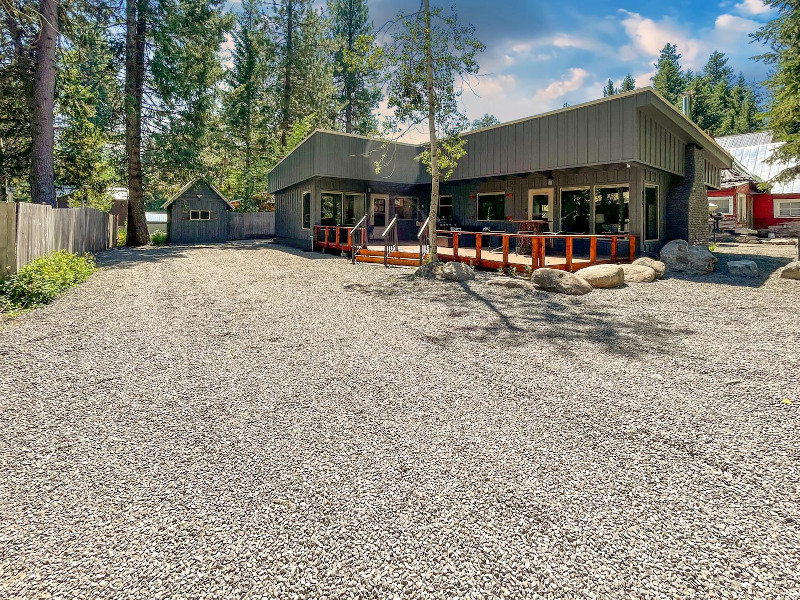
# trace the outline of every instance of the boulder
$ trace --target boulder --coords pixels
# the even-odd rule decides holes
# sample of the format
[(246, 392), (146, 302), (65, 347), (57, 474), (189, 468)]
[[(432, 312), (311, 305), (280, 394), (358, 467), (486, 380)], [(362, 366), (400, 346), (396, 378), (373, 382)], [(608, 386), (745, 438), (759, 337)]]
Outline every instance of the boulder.
[(538, 287), (547, 291), (572, 295), (582, 295), (591, 292), (593, 288), (586, 280), (570, 272), (549, 268), (540, 268), (533, 271), (532, 281)]
[(575, 275), (585, 280), (594, 288), (606, 289), (611, 288), (618, 287), (624, 284), (624, 274), (621, 265), (607, 264), (586, 267), (576, 271)]
[(449, 262), (442, 268), (442, 277), (447, 280), (461, 282), (475, 279), (475, 272), (469, 265), (457, 262)]
[(414, 275), (421, 277), (432, 279), (441, 279), (444, 266), (441, 262), (426, 262), (414, 271)]
[(624, 273), (624, 279), (625, 283), (649, 283), (654, 281), (658, 276), (656, 270), (643, 264), (626, 264), (621, 267)]
[(535, 291), (535, 286), (525, 279), (509, 277), (498, 277), (491, 279), (488, 283), (489, 286), (498, 287), (505, 287), (511, 289), (522, 289), (528, 291)]
[(661, 251), (660, 256), (661, 260), (665, 265), (668, 271), (696, 274), (704, 274), (712, 272), (716, 266), (717, 260), (709, 250), (704, 246), (690, 246), (686, 240), (673, 240), (664, 246)]
[(787, 265), (782, 269), (780, 277), (787, 279), (800, 280), (800, 261), (795, 261)]
[(759, 270), (757, 264), (751, 260), (740, 260), (738, 261), (729, 261), (727, 264), (728, 271), (731, 276), (746, 277), (755, 277), (759, 276)]
[(640, 265), (649, 267), (653, 269), (656, 274), (656, 278), (663, 278), (666, 271), (666, 266), (663, 262), (646, 257), (641, 257), (632, 262), (633, 265)]

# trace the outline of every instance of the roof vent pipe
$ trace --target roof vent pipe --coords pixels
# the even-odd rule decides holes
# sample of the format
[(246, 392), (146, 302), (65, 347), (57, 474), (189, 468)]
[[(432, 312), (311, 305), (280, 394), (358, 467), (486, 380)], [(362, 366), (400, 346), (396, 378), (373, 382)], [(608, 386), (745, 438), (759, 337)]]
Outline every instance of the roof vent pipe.
[(692, 94), (689, 92), (683, 92), (682, 95), (682, 102), (681, 109), (683, 114), (687, 119), (691, 119), (692, 101)]

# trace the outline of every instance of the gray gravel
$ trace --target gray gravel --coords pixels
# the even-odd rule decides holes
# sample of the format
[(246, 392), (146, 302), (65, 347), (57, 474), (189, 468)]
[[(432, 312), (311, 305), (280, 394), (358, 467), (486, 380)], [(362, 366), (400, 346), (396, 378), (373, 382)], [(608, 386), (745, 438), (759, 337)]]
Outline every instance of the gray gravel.
[(99, 273), (52, 304), (0, 327), (0, 598), (117, 598), (800, 598), (800, 286), (774, 274), (795, 249), (788, 247), (720, 247), (721, 261), (755, 253), (764, 278), (737, 281), (724, 274), (677, 278), (574, 298), (487, 285), (488, 272), (465, 284), (418, 280), (406, 268), (390, 269), (256, 243), (106, 252)]

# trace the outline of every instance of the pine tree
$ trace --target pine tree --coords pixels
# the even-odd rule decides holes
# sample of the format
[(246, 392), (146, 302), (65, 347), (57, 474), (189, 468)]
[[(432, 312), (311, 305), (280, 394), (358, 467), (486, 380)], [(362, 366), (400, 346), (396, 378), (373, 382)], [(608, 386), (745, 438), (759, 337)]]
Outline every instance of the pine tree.
[(470, 126), (470, 130), (474, 130), (489, 127), (500, 124), (500, 120), (495, 116), (486, 112), (483, 117), (480, 118), (473, 121)]
[(676, 106), (679, 102), (682, 94), (686, 88), (686, 80), (683, 74), (680, 63), (681, 54), (677, 53), (677, 46), (673, 44), (667, 43), (661, 51), (659, 59), (655, 66), (657, 70), (655, 75), (652, 79), (655, 89), (659, 92), (670, 102)]
[(271, 164), (269, 132), (275, 127), (275, 103), (267, 91), (275, 88), (271, 76), (274, 50), (265, 30), (265, 18), (259, 0), (244, 0), (232, 36), (234, 45), (231, 57), (231, 67), (227, 74), (227, 91), (224, 97), (225, 115), (228, 139), (232, 154), (231, 180), (227, 185), (241, 202), (242, 210), (254, 209), (253, 194), (265, 191), (267, 173)]
[(619, 91), (615, 88), (613, 80), (609, 79), (603, 89), (603, 97), (608, 97), (616, 94)]
[(625, 76), (619, 89), (619, 92), (623, 92), (632, 91), (636, 89), (636, 83), (634, 78), (630, 73)]
[(329, 0), (328, 5), (330, 28), (335, 50), (334, 59), (335, 99), (339, 107), (336, 116), (336, 122), (348, 133), (356, 133), (365, 135), (376, 132), (377, 124), (373, 110), (377, 108), (381, 95), (380, 88), (370, 68), (368, 57), (369, 50), (374, 43), (374, 30), (371, 23), (366, 0)]
[(796, 165), (786, 169), (777, 177), (775, 181), (787, 181), (800, 176), (800, 7), (795, 0), (766, 0), (765, 4), (777, 11), (777, 16), (763, 27), (754, 35), (755, 39), (767, 45), (769, 51), (758, 58), (764, 62), (774, 67), (766, 84), (772, 95), (766, 116), (778, 139), (785, 142), (773, 155), (773, 160)]

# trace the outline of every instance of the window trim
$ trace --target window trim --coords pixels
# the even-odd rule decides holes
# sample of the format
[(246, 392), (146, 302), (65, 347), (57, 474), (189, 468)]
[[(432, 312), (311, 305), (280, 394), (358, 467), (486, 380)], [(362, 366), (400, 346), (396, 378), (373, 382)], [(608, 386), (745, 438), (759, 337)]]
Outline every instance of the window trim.
[(549, 217), (547, 220), (551, 225), (553, 222), (553, 217), (555, 213), (555, 195), (556, 189), (553, 187), (547, 187), (543, 188), (529, 188), (527, 202), (526, 211), (527, 219), (534, 220), (532, 215), (533, 201), (533, 197), (537, 195), (547, 195), (549, 199), (548, 204), (549, 209), (547, 213)]
[[(189, 221), (208, 221), (212, 220), (211, 217), (211, 209), (189, 209)], [(201, 214), (206, 213), (208, 214), (208, 218), (203, 218)], [(193, 216), (193, 213), (198, 213), (198, 216), (196, 217)]]
[[(476, 192), (476, 216), (475, 221), (482, 222), (504, 222), (508, 220), (508, 216), (506, 215), (505, 202), (509, 192), (505, 191), (496, 191), (492, 192)], [(481, 219), (479, 209), (481, 196), (496, 196), (502, 194), (504, 203), (503, 210), (503, 219)]]
[(627, 188), (628, 192), (628, 230), (626, 233), (616, 234), (593, 234), (596, 235), (630, 235), (631, 223), (631, 208), (632, 204), (631, 199), (631, 182), (623, 182), (625, 183), (594, 184), (592, 185), (591, 202), (591, 223), (594, 231), (596, 231), (596, 197), (598, 189), (615, 188)]
[(800, 203), (800, 198), (773, 198), (774, 214), (774, 218), (781, 219), (800, 219), (800, 214), (796, 215), (797, 216), (792, 215), (786, 216), (780, 214), (781, 206), (783, 204)]
[[(309, 190), (301, 190), (301, 230), (310, 230), (312, 227), (312, 218), (311, 218), (313, 210), (313, 193)], [(309, 226), (305, 227), (304, 223), (306, 214), (304, 208), (305, 196), (307, 193), (309, 196), (309, 210), (308, 214), (309, 218)]]
[(442, 199), (445, 198), (449, 198), (450, 202), (446, 205), (449, 206), (451, 210), (451, 215), (449, 218), (449, 220), (453, 220), (455, 216), (453, 198), (453, 194), (439, 194), (439, 201), (437, 209), (437, 220), (447, 220), (441, 217)]
[(717, 212), (719, 212), (725, 216), (733, 216), (736, 214), (734, 212), (737, 200), (736, 194), (733, 196), (708, 196), (709, 203), (717, 204), (718, 201), (722, 199), (727, 199), (729, 203), (729, 210), (725, 211), (719, 210), (719, 205)]
[[(644, 243), (653, 242), (658, 242), (662, 236), (661, 199), (660, 190), (660, 184), (645, 181), (643, 184), (642, 193), (642, 239)], [(656, 206), (657, 228), (657, 238), (647, 238), (647, 231), (646, 192), (647, 188), (652, 188), (656, 190)]]

